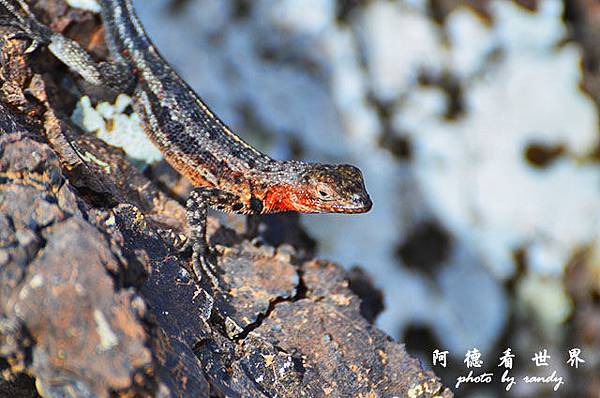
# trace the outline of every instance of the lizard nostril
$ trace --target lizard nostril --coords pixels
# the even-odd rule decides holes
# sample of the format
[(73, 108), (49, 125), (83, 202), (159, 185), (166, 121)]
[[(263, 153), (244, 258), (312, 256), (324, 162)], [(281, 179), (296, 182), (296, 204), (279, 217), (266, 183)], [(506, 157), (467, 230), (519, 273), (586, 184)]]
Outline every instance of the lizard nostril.
[(361, 197), (360, 202), (366, 211), (370, 210), (372, 206), (372, 202), (370, 196), (367, 194), (365, 194), (365, 195)]

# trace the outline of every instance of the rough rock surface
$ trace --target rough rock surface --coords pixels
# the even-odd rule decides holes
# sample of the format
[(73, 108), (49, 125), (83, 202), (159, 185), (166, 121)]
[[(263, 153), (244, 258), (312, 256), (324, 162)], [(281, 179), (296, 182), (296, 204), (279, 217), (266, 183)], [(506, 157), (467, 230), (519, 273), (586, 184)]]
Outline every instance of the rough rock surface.
[[(392, 341), (363, 317), (361, 311), (372, 318), (381, 304), (361, 308), (359, 297), (349, 289), (348, 277), (338, 265), (309, 259), (288, 243), (275, 247), (251, 244), (233, 231), (210, 219), (211, 242), (217, 246), (225, 293), (216, 293), (203, 281), (199, 286), (188, 271), (189, 259), (178, 252), (186, 230), (184, 211), (167, 187), (159, 189), (152, 174), (149, 178), (128, 162), (123, 152), (77, 130), (65, 116), (71, 112), (80, 86), (43, 48), (26, 55), (29, 44), (25, 38), (8, 38), (9, 29), (1, 30), (0, 96), (0, 395), (13, 397), (204, 396), (252, 397), (415, 397), (452, 396), (432, 372), (424, 370), (417, 360), (408, 356), (402, 345)], [(62, 1), (48, 1), (36, 10), (58, 30), (65, 31), (104, 55), (98, 40), (99, 25), (89, 13), (67, 9)], [(354, 273), (353, 284), (361, 285), (360, 294), (378, 297), (378, 292), (368, 292), (369, 281), (359, 282), (360, 273)]]

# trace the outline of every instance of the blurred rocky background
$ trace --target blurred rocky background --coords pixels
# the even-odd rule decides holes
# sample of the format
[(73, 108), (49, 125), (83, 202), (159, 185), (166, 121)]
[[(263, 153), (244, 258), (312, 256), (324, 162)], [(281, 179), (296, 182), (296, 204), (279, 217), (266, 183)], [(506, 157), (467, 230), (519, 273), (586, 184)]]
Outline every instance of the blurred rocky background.
[[(219, 397), (243, 398), (350, 397), (453, 397), (452, 392), (400, 344), (372, 324), (383, 307), (381, 292), (374, 288), (367, 274), (358, 270), (346, 271), (337, 264), (314, 258), (314, 241), (302, 230), (297, 217), (271, 218), (261, 225), (262, 238), (249, 240), (241, 231), (241, 223), (229, 219), (227, 226), (210, 216), (207, 229), (220, 271), (216, 277), (222, 289), (216, 289), (205, 277), (198, 281), (190, 273), (190, 257), (180, 250), (188, 230), (183, 203), (190, 187), (160, 160), (160, 154), (147, 143), (126, 94), (103, 101), (101, 91), (85, 86), (43, 46), (36, 47), (28, 37), (18, 32), (2, 9), (0, 23), (0, 398)], [(99, 15), (70, 7), (62, 0), (29, 1), (36, 16), (54, 29), (80, 42), (100, 61), (107, 58)], [(79, 7), (98, 8), (94, 2), (72, 2)], [(181, 24), (160, 13), (165, 23)], [(193, 44), (198, 38), (182, 33)], [(81, 127), (96, 132), (98, 136), (82, 131)]]
[[(297, 241), (298, 257), (310, 259), (312, 252), (346, 266), (349, 272), (311, 262), (301, 266), (302, 279), (285, 266), (293, 286), (307, 285), (306, 297), (275, 291), (268, 304), (283, 310), (252, 312), (259, 325), (277, 317), (293, 321), (297, 313), (318, 318), (323, 299), (341, 290), (350, 299), (335, 303), (334, 310), (350, 314), (343, 327), (369, 327), (358, 314), (356, 297), (341, 287), (348, 278), (353, 292), (362, 297), (361, 314), (371, 321), (381, 310), (380, 296), (369, 286), (369, 279), (382, 290), (385, 308), (375, 322), (453, 388), (460, 375), (494, 372), (492, 384), (463, 384), (454, 392), (460, 397), (600, 397), (600, 140), (598, 112), (600, 101), (600, 6), (593, 0), (134, 0), (137, 11), (161, 52), (226, 122), (253, 144), (276, 157), (350, 163), (362, 168), (375, 206), (368, 215), (299, 217), (312, 241), (297, 229), (297, 216), (266, 218), (262, 234), (270, 245)], [(84, 96), (75, 106), (76, 89), (61, 98), (73, 122), (114, 146), (124, 148), (130, 160), (144, 168), (147, 161), (155, 164), (140, 175), (117, 152), (87, 137), (76, 143), (90, 152), (91, 169), (62, 170), (48, 147), (15, 134), (2, 138), (3, 187), (27, 187), (3, 209), (15, 219), (30, 219), (20, 200), (32, 200), (33, 223), (5, 223), (3, 242), (12, 242), (0, 263), (22, 261), (8, 281), (26, 280), (23, 296), (10, 284), (4, 291), (11, 299), (1, 305), (30, 301), (27, 291), (34, 289), (38, 304), (63, 291), (42, 290), (38, 273), (49, 267), (29, 266), (39, 249), (56, 256), (56, 268), (65, 271), (61, 254), (75, 247), (54, 226), (63, 223), (63, 213), (75, 215), (68, 226), (86, 229), (77, 239), (96, 242), (96, 228), (120, 229), (110, 247), (116, 260), (107, 264), (91, 259), (82, 278), (102, 286), (105, 300), (95, 303), (131, 315), (126, 323), (142, 330), (126, 347), (141, 357), (122, 357), (118, 367), (84, 361), (93, 371), (79, 364), (66, 380), (90, 380), (120, 391), (130, 381), (111, 374), (129, 366), (147, 370), (136, 382), (144, 388), (182, 392), (239, 389), (218, 384), (230, 363), (263, 363), (272, 353), (249, 338), (232, 348), (221, 334), (186, 317), (199, 295), (178, 283), (177, 262), (163, 242), (136, 240), (152, 229), (132, 204), (146, 213), (177, 213), (180, 221), (182, 208), (162, 194), (163, 190), (182, 200), (190, 186), (177, 180), (156, 151), (149, 147), (125, 96), (100, 104)], [(77, 323), (92, 316), (85, 311), (64, 319), (33, 305), (17, 316), (35, 335), (29, 336), (11, 317), (0, 317), (0, 334), (21, 337), (2, 341), (2, 356), (12, 355), (0, 368), (32, 372), (38, 378), (38, 391), (63, 392), (39, 381), (64, 378), (65, 358), (43, 357), (58, 345), (55, 340), (40, 345), (40, 337), (56, 333), (71, 342), (70, 328), (47, 326)], [(25, 79), (5, 71), (23, 70), (25, 41), (15, 57), (3, 61), (2, 99), (29, 115), (44, 116), (46, 134), (68, 131), (60, 114), (45, 113), (47, 97), (57, 96), (56, 88), (36, 75)], [(69, 13), (60, 1), (56, 10), (39, 2), (39, 9), (63, 14), (52, 28), (86, 40), (86, 47), (104, 56), (98, 18), (86, 12)], [(512, 377), (557, 374), (565, 381), (556, 393), (552, 384), (517, 383), (507, 393), (499, 358), (508, 347), (515, 356)], [(374, 342), (387, 346), (382, 362), (411, 363), (411, 372), (401, 387), (434, 379), (376, 331)], [(350, 377), (355, 361), (366, 376), (377, 358), (348, 355), (347, 380), (368, 385), (371, 380)], [(15, 126), (7, 134), (35, 128), (2, 107), (0, 123)], [(260, 249), (232, 242), (234, 265), (249, 251), (270, 259), (270, 246)], [(141, 271), (123, 265), (137, 262), (161, 271), (145, 281), (140, 295)], [(320, 380), (333, 380), (343, 355), (326, 362)], [(468, 350), (479, 349), (483, 366), (469, 370), (463, 361)], [(159, 324), (158, 330), (139, 320), (147, 317), (139, 297), (144, 298)], [(293, 352), (312, 346), (310, 335), (292, 330), (305, 340), (289, 343)], [(449, 352), (447, 368), (431, 363), (435, 349)], [(572, 348), (579, 348), (584, 361), (576, 369), (567, 363)], [(66, 173), (71, 181), (60, 190), (55, 204), (51, 187)], [(98, 5), (92, 0), (69, 0), (72, 6), (95, 11)], [(332, 339), (317, 348), (314, 363), (340, 339)], [(156, 333), (170, 344), (144, 351)], [(546, 349), (549, 367), (538, 367), (532, 358)], [(214, 373), (197, 371), (199, 358), (204, 365), (225, 364)], [(223, 222), (241, 230), (243, 218), (220, 216)], [(193, 368), (196, 377), (186, 384), (177, 372)], [(32, 391), (33, 378), (17, 378), (26, 393)], [(131, 204), (113, 211), (102, 200)], [(8, 173), (13, 166), (27, 170), (31, 177)], [(200, 330), (211, 343), (194, 346)], [(67, 354), (88, 352), (66, 342)], [(269, 345), (286, 333), (261, 336)], [(296, 308), (303, 299), (313, 300), (304, 313)], [(20, 349), (18, 344), (37, 339), (37, 347)], [(54, 77), (56, 86), (69, 87), (71, 80)], [(241, 383), (257, 389), (246, 373)], [(66, 76), (67, 72), (56, 62), (50, 67)], [(87, 351), (97, 349), (78, 334)], [(110, 191), (97, 199), (94, 189)], [(215, 347), (227, 347), (217, 359)], [(105, 267), (115, 280), (107, 283)], [(348, 338), (347, 347), (361, 346)], [(81, 190), (75, 199), (71, 185)], [(443, 388), (436, 382), (432, 395)], [(347, 330), (335, 327), (341, 337)]]
[[(318, 254), (350, 267), (358, 265), (367, 271), (384, 294), (385, 309), (376, 323), (431, 367), (433, 349), (449, 350), (448, 368), (434, 367), (445, 384), (453, 386), (458, 376), (468, 373), (463, 360), (468, 349), (479, 348), (484, 362), (482, 369), (500, 375), (499, 358), (507, 347), (516, 355), (513, 375), (547, 374), (530, 359), (539, 351), (547, 348), (551, 366), (566, 382), (555, 394), (550, 385), (519, 383), (506, 393), (504, 384), (461, 386), (457, 396), (494, 397), (600, 396), (600, 159), (598, 107), (600, 103), (600, 6), (594, 0), (395, 0), (139, 0), (134, 3), (143, 22), (162, 53), (225, 121), (251, 142), (276, 157), (352, 163), (362, 168), (375, 205), (369, 214), (358, 216), (302, 216), (301, 221), (318, 244)], [(576, 369), (566, 364), (570, 348), (580, 348), (585, 362)]]

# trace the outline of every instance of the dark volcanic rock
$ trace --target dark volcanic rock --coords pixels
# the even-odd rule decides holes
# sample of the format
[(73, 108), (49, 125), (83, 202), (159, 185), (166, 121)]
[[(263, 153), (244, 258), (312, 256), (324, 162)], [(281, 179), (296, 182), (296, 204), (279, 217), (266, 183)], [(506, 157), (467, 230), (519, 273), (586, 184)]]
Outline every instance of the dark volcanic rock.
[[(215, 289), (205, 278), (198, 282), (189, 271), (190, 259), (179, 251), (187, 230), (184, 209), (125, 159), (124, 153), (75, 128), (66, 116), (75, 100), (72, 77), (44, 50), (27, 56), (28, 41), (19, 37), (3, 41), (0, 68), (0, 358), (0, 395), (19, 397), (104, 397), (113, 396), (190, 397), (224, 396), (235, 397), (419, 397), (452, 396), (435, 377), (361, 315), (360, 300), (348, 287), (348, 277), (338, 265), (306, 259), (308, 249), (297, 250), (284, 242), (278, 247), (255, 245), (210, 218), (209, 231), (217, 252), (222, 290)], [(96, 49), (99, 59), (105, 54), (92, 37), (98, 30), (97, 20), (84, 12), (69, 12), (61, 1), (50, 1), (37, 8), (43, 21), (53, 20), (55, 30), (74, 25), (75, 36)], [(382, 305), (377, 297), (364, 311), (373, 319)], [(374, 290), (354, 273), (353, 280), (361, 283), (361, 295), (373, 295)], [(280, 236), (297, 237), (303, 234), (293, 233)], [(297, 228), (294, 223), (280, 228)]]

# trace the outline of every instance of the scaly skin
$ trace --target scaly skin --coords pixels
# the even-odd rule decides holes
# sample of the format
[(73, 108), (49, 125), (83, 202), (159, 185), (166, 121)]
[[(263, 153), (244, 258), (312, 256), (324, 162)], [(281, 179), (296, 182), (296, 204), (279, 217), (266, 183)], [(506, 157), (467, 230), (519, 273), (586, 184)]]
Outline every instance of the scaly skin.
[(117, 65), (94, 64), (88, 54), (76, 43), (50, 30), (35, 20), (22, 0), (0, 0), (15, 18), (17, 24), (38, 43), (46, 44), (57, 57), (92, 84), (102, 84), (109, 87), (133, 86), (133, 102), (135, 111), (141, 118), (146, 133), (175, 169), (190, 180), (196, 188), (188, 201), (188, 217), (193, 230), (194, 268), (198, 275), (200, 265), (207, 271), (205, 231), (207, 205), (222, 211), (246, 214), (260, 214), (293, 211), (305, 213), (360, 213), (368, 211), (372, 205), (359, 169), (350, 165), (335, 165), (275, 160), (252, 147), (239, 137), (214, 114), (202, 100), (177, 74), (160, 55), (148, 37), (134, 11), (130, 0), (99, 0), (109, 50)]
[(175, 169), (190, 179), (194, 185), (220, 190), (236, 195), (236, 206), (225, 206), (226, 210), (249, 214), (295, 211), (313, 213), (333, 212), (354, 213), (368, 211), (371, 205), (360, 171), (352, 166), (329, 166), (292, 161), (277, 161), (260, 152), (245, 142), (229, 129), (173, 70), (159, 54), (144, 31), (128, 0), (101, 0), (103, 18), (105, 22), (107, 41), (112, 54), (119, 54), (118, 59), (130, 65), (138, 79), (134, 99), (135, 109), (145, 123), (147, 134), (160, 149)]

